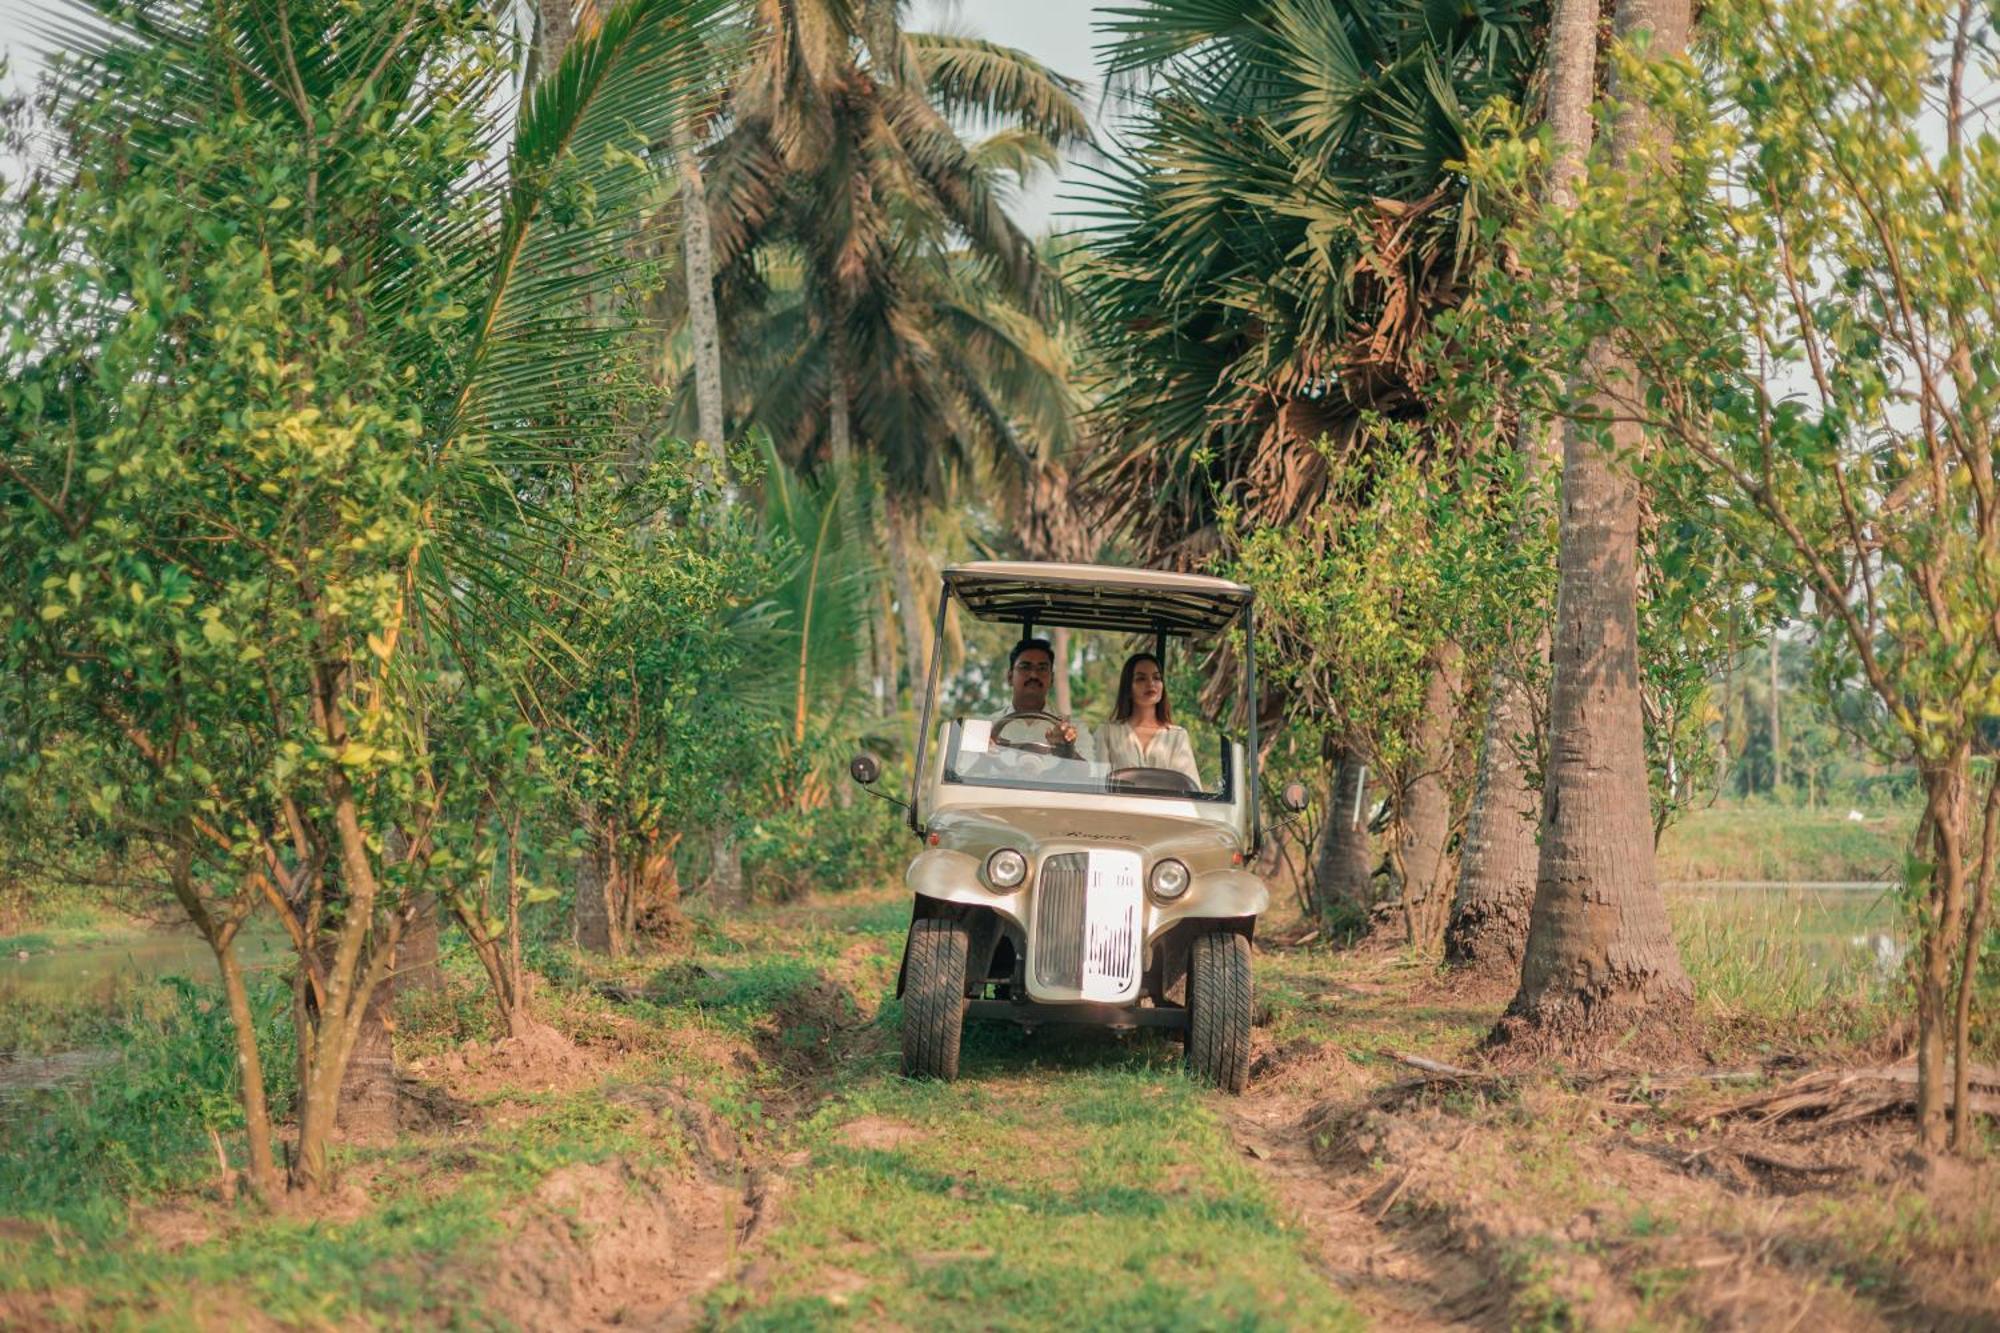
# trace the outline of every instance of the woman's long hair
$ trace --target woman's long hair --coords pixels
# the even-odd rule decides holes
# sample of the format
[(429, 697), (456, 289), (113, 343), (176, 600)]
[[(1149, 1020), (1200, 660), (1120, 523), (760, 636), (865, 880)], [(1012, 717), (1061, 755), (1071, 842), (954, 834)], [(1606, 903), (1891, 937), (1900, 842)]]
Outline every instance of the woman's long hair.
[(1137, 665), (1149, 661), (1162, 672), (1162, 693), (1156, 709), (1157, 721), (1164, 726), (1171, 722), (1171, 708), (1165, 686), (1163, 665), (1154, 654), (1142, 652), (1132, 655), (1123, 666), (1112, 716), (1114, 722), (1129, 723), (1134, 713), (1133, 680)]

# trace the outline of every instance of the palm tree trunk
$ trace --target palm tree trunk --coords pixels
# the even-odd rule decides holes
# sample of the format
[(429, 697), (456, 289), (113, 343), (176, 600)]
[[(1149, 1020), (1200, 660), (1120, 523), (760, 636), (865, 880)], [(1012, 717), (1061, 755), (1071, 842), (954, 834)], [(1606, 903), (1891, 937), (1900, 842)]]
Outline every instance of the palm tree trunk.
[[(1532, 725), (1532, 702), (1526, 685), (1504, 667), (1496, 670), (1482, 739), (1478, 775), (1463, 844), (1461, 872), (1445, 941), (1447, 962), (1487, 972), (1516, 975), (1525, 947), (1538, 864), (1536, 822), (1540, 802), (1517, 751), (1517, 737)], [(1536, 652), (1545, 655), (1549, 647), (1546, 632), (1536, 635)]]
[(1770, 791), (1774, 800), (1782, 797), (1782, 749), (1780, 675), (1779, 631), (1773, 627), (1768, 653), (1769, 683), (1768, 708), (1768, 725), (1771, 771)]
[(730, 830), (724, 826), (709, 829), (709, 844), (711, 859), (711, 871), (708, 889), (711, 896), (719, 905), (731, 910), (739, 909), (748, 904), (740, 850)]
[[(1586, 355), (1594, 416), (1610, 419), (1608, 449), (1588, 423), (1569, 422), (1565, 430), (1557, 614), (1553, 633), (1549, 763), (1537, 882), (1520, 987), (1499, 1032), (1502, 1038), (1582, 1052), (1639, 1024), (1669, 1024), (1692, 1004), (1692, 986), (1676, 951), (1656, 877), (1637, 656), (1637, 546), (1640, 498), (1636, 480), (1616, 460), (1637, 453), (1644, 436), (1630, 405), (1643, 401), (1635, 370), (1609, 339), (1598, 339)], [(1674, 58), (1686, 47), (1690, 0), (1619, 0), (1617, 32), (1625, 42), (1650, 32), (1649, 57)], [(1640, 99), (1613, 78), (1612, 98), (1627, 97), (1612, 128), (1611, 153), (1616, 161), (1659, 154), (1666, 131)]]
[(342, 1077), (338, 1115), (339, 1128), (344, 1135), (358, 1133), (378, 1138), (395, 1133), (400, 1092), (389, 1020), (397, 982), (391, 977), (373, 989), (363, 1010)]
[(586, 951), (616, 956), (617, 943), (611, 899), (612, 880), (608, 840), (593, 818), (583, 820), (588, 839), (582, 858), (578, 863), (574, 907), (574, 935), (578, 947)]
[(409, 926), (405, 930), (398, 952), (395, 981), (398, 988), (409, 991), (442, 989), (443, 981), (439, 961), (440, 924), (438, 903), (435, 895), (426, 894), (419, 901)]
[[(1522, 670), (1503, 662), (1493, 673), (1455, 903), (1446, 941), (1447, 961), (1499, 973), (1518, 969), (1524, 948), (1539, 855), (1535, 840), (1541, 800), (1516, 752), (1516, 738), (1533, 724), (1538, 702), (1524, 676), (1545, 670), (1550, 648), (1547, 624), (1537, 622)], [(1540, 190), (1545, 213), (1567, 212), (1576, 205), (1576, 187), (1591, 142), (1599, 0), (1555, 0), (1546, 50), (1548, 76), (1544, 117), (1552, 132), (1553, 158)], [(1529, 521), (1538, 523), (1541, 486), (1560, 460), (1560, 424), (1548, 419), (1527, 419), (1519, 427), (1519, 445), (1530, 504)]]
[(1414, 771), (1407, 778), (1401, 795), (1396, 847), (1396, 864), (1400, 878), (1408, 943), (1431, 954), (1441, 947), (1452, 879), (1449, 846), (1452, 817), (1453, 748), (1457, 726), (1456, 697), (1461, 680), (1462, 657), (1455, 645), (1447, 643), (1440, 649), (1426, 685), (1423, 714), (1412, 746)]
[(544, 77), (556, 67), (574, 36), (573, 5), (571, 0), (536, 0), (534, 37), (525, 72), (522, 91), (524, 96)]
[(682, 194), (682, 248), (690, 335), (695, 375), (695, 392), (699, 435), (713, 461), (712, 485), (728, 486), (719, 326), (714, 290), (713, 248), (706, 193), (694, 136), (686, 125), (675, 123), (669, 140)]
[(913, 704), (920, 704), (926, 679), (928, 658), (928, 625), (918, 595), (914, 572), (923, 556), (910, 501), (892, 495), (887, 497), (885, 508), (892, 546), (891, 560), (895, 593), (902, 619), (902, 635), (907, 677)]
[(1368, 831), (1369, 810), (1366, 795), (1367, 765), (1353, 748), (1341, 747), (1334, 752), (1327, 815), (1316, 852), (1313, 875), (1316, 911), (1322, 922), (1335, 917), (1345, 905), (1364, 915), (1369, 905), (1374, 858)]

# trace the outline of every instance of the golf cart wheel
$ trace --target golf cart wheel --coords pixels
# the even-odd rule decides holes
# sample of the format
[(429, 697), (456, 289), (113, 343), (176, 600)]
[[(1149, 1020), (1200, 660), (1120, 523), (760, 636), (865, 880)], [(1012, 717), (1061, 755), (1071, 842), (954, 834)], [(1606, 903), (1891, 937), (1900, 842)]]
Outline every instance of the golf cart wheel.
[(1238, 1094), (1245, 1086), (1249, 1066), (1253, 1007), (1249, 944), (1245, 937), (1230, 932), (1200, 935), (1193, 941), (1188, 976), (1189, 1023), (1186, 1040), (1186, 1064), (1190, 1075), (1199, 1081)]
[(967, 930), (962, 922), (935, 918), (918, 920), (912, 923), (908, 947), (908, 964), (903, 997), (902, 1072), (905, 1077), (951, 1081), (957, 1076), (965, 1003), (964, 990), (968, 947)]

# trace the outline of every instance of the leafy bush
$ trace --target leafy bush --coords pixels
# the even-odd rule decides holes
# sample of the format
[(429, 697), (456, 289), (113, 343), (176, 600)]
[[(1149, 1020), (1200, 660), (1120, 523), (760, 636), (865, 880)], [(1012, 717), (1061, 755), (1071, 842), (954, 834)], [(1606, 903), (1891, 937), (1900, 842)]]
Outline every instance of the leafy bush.
[(839, 890), (870, 886), (895, 874), (906, 831), (901, 819), (873, 799), (859, 799), (844, 809), (832, 804), (810, 811), (782, 811), (766, 815), (744, 830), (742, 845), (747, 878), (757, 892), (784, 902), (816, 888)]
[[(245, 1116), (237, 1093), (237, 1064), (231, 1019), (219, 988), (172, 976), (163, 982), (156, 1000), (134, 1009), (133, 1021), (106, 1034), (114, 1041), (113, 1056), (79, 1085), (35, 1093), (0, 1116), (0, 1212), (116, 1212), (116, 1198), (185, 1186), (212, 1176), (215, 1170), (208, 1131), (228, 1137), (242, 1130)], [(252, 990), (251, 1001), (272, 1115), (284, 1116), (294, 1101), (296, 1070), (286, 1055), (294, 1043), (290, 991), (273, 979)]]

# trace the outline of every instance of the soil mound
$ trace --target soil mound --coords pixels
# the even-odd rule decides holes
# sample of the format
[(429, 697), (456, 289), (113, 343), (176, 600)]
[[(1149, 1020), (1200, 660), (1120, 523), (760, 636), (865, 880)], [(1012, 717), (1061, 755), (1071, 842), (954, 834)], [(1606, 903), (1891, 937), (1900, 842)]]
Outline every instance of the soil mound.
[(696, 1322), (695, 1299), (726, 1275), (734, 1240), (731, 1217), (741, 1204), (732, 1191), (693, 1172), (675, 1173), (616, 1159), (606, 1163), (573, 1165), (554, 1172), (535, 1191), (494, 1269), (496, 1279), (488, 1299), (488, 1310), (524, 1328), (592, 1329), (636, 1325), (679, 1329)]
[(555, 1028), (536, 1024), (521, 1036), (511, 1036), (492, 1043), (470, 1042), (410, 1071), (427, 1079), (440, 1079), (454, 1098), (478, 1100), (510, 1087), (533, 1091), (567, 1091), (599, 1079), (618, 1054), (579, 1046)]
[(844, 1035), (860, 1025), (862, 1018), (855, 996), (845, 985), (822, 976), (793, 988), (757, 1027), (755, 1040), (760, 1056), (796, 1077), (815, 1077), (829, 1072), (842, 1052)]

